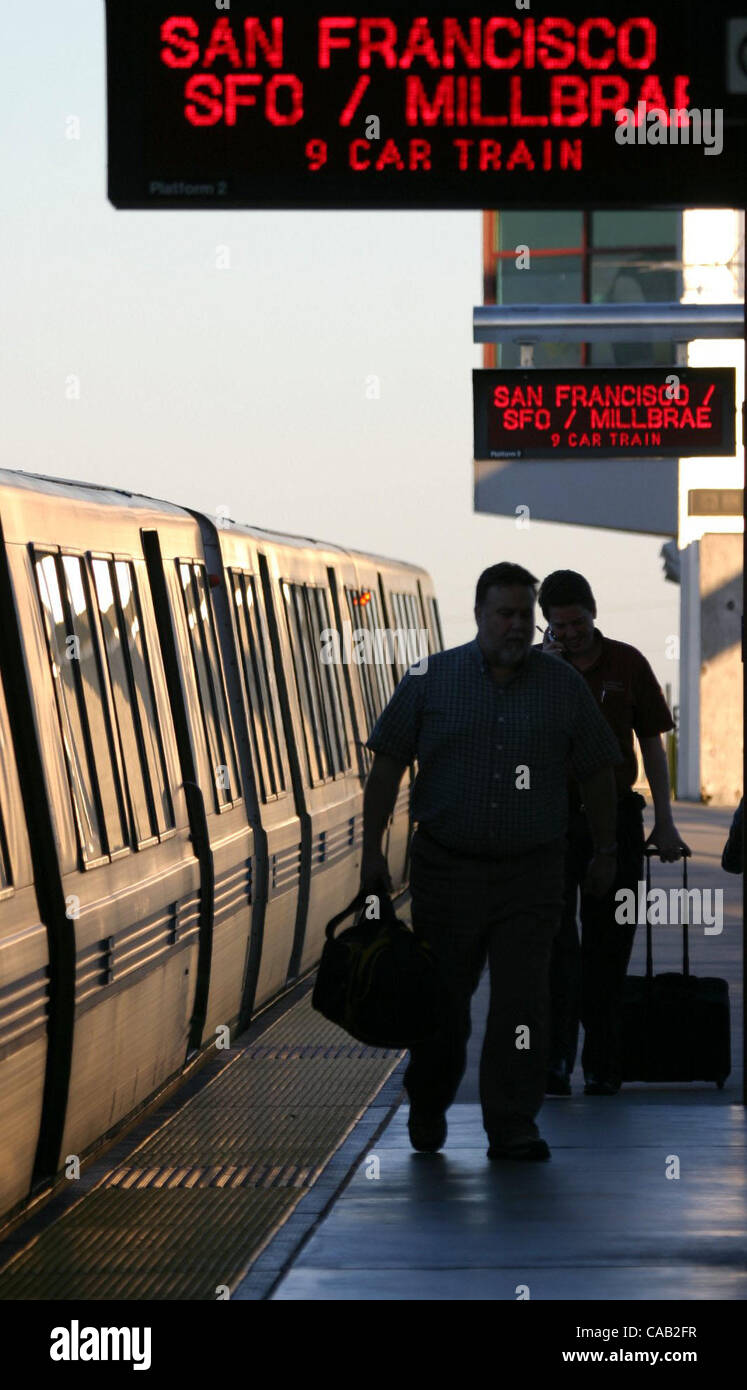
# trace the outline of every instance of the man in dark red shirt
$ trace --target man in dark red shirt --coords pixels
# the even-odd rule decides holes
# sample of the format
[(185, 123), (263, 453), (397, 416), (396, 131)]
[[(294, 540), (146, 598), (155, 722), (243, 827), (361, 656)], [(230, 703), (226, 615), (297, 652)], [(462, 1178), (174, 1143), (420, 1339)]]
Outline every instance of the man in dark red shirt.
[(617, 843), (607, 849), (617, 857), (617, 872), (612, 889), (603, 897), (594, 899), (581, 892), (581, 948), (576, 924), (577, 896), (593, 847), (577, 784), (569, 780), (569, 818), (565, 904), (561, 926), (555, 939), (551, 967), (552, 1036), (547, 1085), (548, 1093), (571, 1094), (570, 1079), (576, 1056), (579, 1016), (585, 1033), (582, 1057), (586, 1094), (615, 1095), (622, 1081), (621, 1024), (623, 986), (636, 927), (615, 921), (616, 893), (623, 888), (632, 889), (638, 901), (637, 884), (643, 879), (643, 798), (632, 790), (638, 774), (632, 734), (637, 735), (655, 809), (655, 826), (648, 842), (656, 847), (662, 860), (671, 862), (691, 852), (676, 830), (672, 816), (668, 770), (661, 734), (675, 727), (663, 694), (647, 659), (634, 647), (605, 637), (595, 625), (596, 604), (587, 580), (575, 571), (565, 570), (547, 576), (537, 598), (548, 625), (542, 649), (571, 663), (586, 680), (619, 743), (623, 761), (614, 767), (618, 795)]

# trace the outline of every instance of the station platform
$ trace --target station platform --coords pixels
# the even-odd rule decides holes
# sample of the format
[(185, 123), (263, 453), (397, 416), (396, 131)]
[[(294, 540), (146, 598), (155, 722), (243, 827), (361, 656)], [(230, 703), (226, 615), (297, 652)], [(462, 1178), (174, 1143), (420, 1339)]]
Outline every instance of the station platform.
[[(719, 869), (731, 812), (681, 803), (674, 818), (693, 851), (689, 886), (719, 888), (724, 893), (724, 926), (717, 936), (691, 928), (692, 973), (727, 976), (730, 984), (733, 1070), (721, 1092), (713, 1085), (625, 1086), (617, 1096), (585, 1098), (578, 1068), (571, 1098), (547, 1098), (538, 1121), (553, 1153), (549, 1164), (489, 1163), (478, 1100), (477, 1071), (487, 1003), (487, 977), (475, 996), (467, 1072), (450, 1115), (447, 1145), (439, 1155), (416, 1154), (410, 1148), (402, 1082), (406, 1055), (360, 1045), (310, 1009), (311, 979), (259, 1017), (229, 1050), (208, 1052), (182, 1084), (163, 1096), (114, 1143), (0, 1234), (0, 1300), (167, 1301), (741, 1300), (747, 1295), (745, 1121), (741, 1088), (741, 880)], [(655, 970), (679, 969), (681, 930), (660, 927), (654, 937)], [(654, 862), (655, 886), (680, 886), (679, 870)], [(643, 970), (645, 933), (639, 928), (631, 971)], [(676, 1158), (680, 1177), (667, 1177)]]
[[(690, 929), (691, 973), (723, 976), (729, 980), (732, 1028), (732, 1072), (721, 1092), (713, 1085), (625, 1085), (615, 1097), (584, 1097), (581, 1067), (574, 1072), (572, 1097), (548, 1097), (537, 1121), (553, 1153), (550, 1163), (488, 1162), (478, 1094), (478, 1063), (488, 999), (487, 975), (475, 995), (467, 1071), (448, 1117), (449, 1133), (444, 1150), (436, 1156), (412, 1152), (407, 1133), (407, 1102), (402, 1105), (345, 1190), (270, 1296), (276, 1300), (676, 1300), (743, 1300), (747, 1295), (747, 1211), (746, 1126), (741, 1089), (741, 877), (723, 873), (720, 858), (732, 811), (682, 803), (674, 809), (679, 832), (693, 850), (688, 885), (724, 890), (724, 925), (721, 934), (706, 936), (698, 926)], [(654, 971), (681, 969), (681, 927), (654, 929)], [(682, 869), (653, 860), (652, 887), (680, 887)], [(638, 928), (630, 973), (645, 971), (645, 929)]]

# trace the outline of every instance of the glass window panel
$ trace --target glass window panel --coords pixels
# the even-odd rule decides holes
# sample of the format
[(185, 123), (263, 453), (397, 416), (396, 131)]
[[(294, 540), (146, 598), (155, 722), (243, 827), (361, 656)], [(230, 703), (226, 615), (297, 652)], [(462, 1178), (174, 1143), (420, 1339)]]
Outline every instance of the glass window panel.
[(308, 775), (312, 785), (324, 780), (327, 776), (326, 753), (323, 746), (318, 699), (309, 665), (309, 652), (311, 644), (311, 636), (301, 586), (284, 583), (282, 587), (287, 617), (297, 691), (303, 719)]
[(238, 766), (228, 709), (227, 697), (224, 685), (213, 612), (209, 596), (207, 575), (203, 565), (195, 564), (193, 568), (199, 596), (199, 606), (200, 626), (204, 642), (219, 744), (222, 754), (221, 763), (228, 771), (229, 788), (224, 789), (226, 800), (232, 802), (240, 798), (241, 792), (238, 773)]
[(579, 211), (516, 210), (498, 213), (498, 224), (499, 250), (510, 249), (521, 244), (534, 248), (582, 247), (583, 238), (583, 214)]
[[(374, 688), (374, 666), (372, 660), (363, 660), (359, 664), (353, 660), (353, 669), (357, 671), (364, 707), (368, 734), (372, 729), (377, 717), (377, 700)], [(347, 588), (346, 592), (353, 633), (366, 629), (368, 625), (364, 622), (360, 602), (360, 591)], [(353, 652), (356, 653), (356, 644), (353, 642)], [(369, 656), (368, 652), (364, 648), (364, 655)], [(375, 652), (369, 654), (374, 657)]]
[(102, 559), (93, 559), (92, 567), (118, 728), (123, 762), (127, 772), (125, 791), (129, 801), (137, 844), (150, 839), (155, 832), (155, 827), (152, 823), (142, 755), (134, 723), (134, 709), (130, 684), (122, 643), (122, 624), (115, 600), (110, 563)]
[(239, 638), (249, 706), (251, 712), (254, 743), (263, 800), (280, 795), (286, 790), (280, 739), (278, 733), (280, 717), (274, 685), (269, 674), (265, 636), (259, 610), (256, 584), (253, 576), (233, 571), (233, 581)]
[(230, 750), (223, 737), (223, 730), (228, 728), (226, 716), (221, 728), (221, 700), (213, 682), (211, 666), (220, 681), (219, 668), (214, 664), (217, 658), (211, 647), (210, 615), (206, 597), (206, 589), (200, 585), (201, 565), (179, 562), (179, 569), (190, 637), (193, 662), (200, 698), (204, 736), (210, 764), (210, 779), (213, 789), (216, 809), (229, 805), (237, 794), (238, 782)]
[(145, 635), (135, 577), (134, 567), (129, 563), (117, 561), (114, 566), (123, 631), (129, 663), (130, 677), (135, 706), (133, 714), (144, 751), (146, 771), (156, 816), (156, 828), (161, 834), (175, 824), (160, 726), (158, 720), (149, 658), (145, 643)]
[(340, 667), (334, 664), (322, 664), (321, 659), (321, 631), (333, 629), (330, 613), (328, 592), (325, 588), (311, 589), (312, 603), (315, 596), (317, 611), (317, 617), (320, 633), (319, 641), (315, 648), (316, 661), (322, 685), (327, 688), (330, 713), (330, 733), (332, 744), (336, 754), (336, 771), (343, 772), (350, 767), (344, 708), (340, 687)]
[[(654, 254), (648, 252), (623, 251), (614, 253), (594, 254), (591, 259), (591, 298), (594, 303), (620, 303), (675, 302), (679, 297), (679, 273), (672, 263), (673, 253), (663, 253), (662, 258), (666, 257), (668, 264), (657, 264)], [(602, 342), (591, 345), (591, 360), (594, 365), (632, 366), (665, 365), (675, 361), (676, 348), (674, 343), (626, 342)]]
[(105, 696), (102, 691), (99, 658), (80, 557), (65, 555), (62, 560), (71, 612), (74, 635), (78, 638), (76, 663), (80, 679), (84, 706), (89, 728), (99, 792), (104, 816), (109, 853), (115, 853), (127, 846), (129, 838), (126, 829), (123, 793), (116, 758), (114, 734), (110, 726)]
[[(383, 654), (385, 659), (375, 665), (377, 681), (379, 685), (381, 702), (379, 712), (385, 707), (394, 691), (396, 680), (391, 657), (386, 649)], [(370, 590), (370, 599), (364, 611), (372, 634), (384, 632), (378, 596), (374, 590)]]
[(47, 639), (59, 720), (78, 838), (84, 863), (100, 859), (104, 853), (98, 807), (95, 794), (88, 740), (83, 725), (73, 664), (68, 658), (66, 642), (68, 636), (55, 557), (47, 555), (35, 561), (35, 571), (42, 613)]
[(594, 247), (658, 246), (674, 248), (678, 241), (680, 213), (676, 211), (654, 210), (606, 211), (594, 212), (591, 216), (591, 238)]

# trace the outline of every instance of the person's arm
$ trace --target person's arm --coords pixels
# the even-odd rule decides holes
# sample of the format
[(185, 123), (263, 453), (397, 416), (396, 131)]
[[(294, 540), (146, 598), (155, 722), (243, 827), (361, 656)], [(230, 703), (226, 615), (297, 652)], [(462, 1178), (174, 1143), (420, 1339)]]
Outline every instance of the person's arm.
[(743, 869), (743, 798), (733, 816), (728, 838), (723, 850), (721, 863), (724, 870), (730, 873), (742, 873)]
[(617, 825), (617, 798), (615, 778), (611, 764), (598, 770), (580, 783), (581, 794), (594, 845), (594, 851), (583, 887), (583, 892), (602, 897), (611, 889), (616, 875), (617, 861), (616, 829)]
[(361, 887), (365, 889), (383, 881), (388, 893), (393, 889), (385, 855), (382, 850), (382, 839), (384, 831), (393, 811), (399, 785), (403, 774), (408, 764), (377, 752), (365, 787), (363, 807), (363, 843), (361, 873)]
[(669, 775), (665, 750), (659, 733), (648, 737), (639, 738), (642, 758), (654, 805), (655, 825), (647, 843), (655, 845), (663, 862), (671, 862), (691, 853), (689, 846), (680, 837), (673, 820), (671, 808)]

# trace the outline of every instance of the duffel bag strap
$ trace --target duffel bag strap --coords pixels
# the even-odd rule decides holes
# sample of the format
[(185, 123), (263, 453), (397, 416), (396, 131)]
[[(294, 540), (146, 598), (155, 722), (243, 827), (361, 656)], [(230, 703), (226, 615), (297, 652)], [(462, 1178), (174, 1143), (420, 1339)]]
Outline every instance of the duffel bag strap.
[[(328, 923), (325, 929), (325, 937), (328, 941), (333, 937), (335, 930), (346, 917), (362, 908), (373, 890), (361, 888), (354, 898), (347, 907), (334, 916)], [(382, 917), (394, 916), (394, 912), (388, 892), (384, 888), (376, 891), (383, 909)]]

